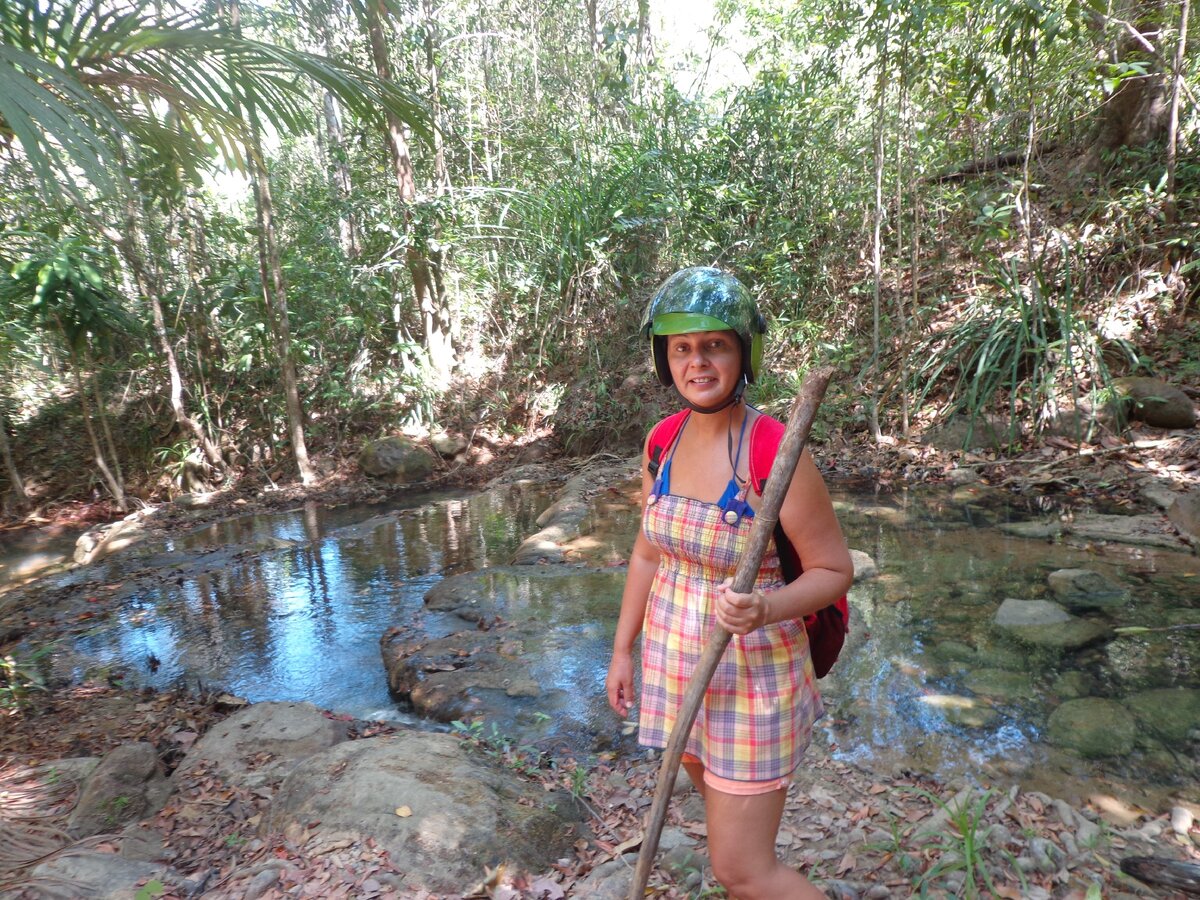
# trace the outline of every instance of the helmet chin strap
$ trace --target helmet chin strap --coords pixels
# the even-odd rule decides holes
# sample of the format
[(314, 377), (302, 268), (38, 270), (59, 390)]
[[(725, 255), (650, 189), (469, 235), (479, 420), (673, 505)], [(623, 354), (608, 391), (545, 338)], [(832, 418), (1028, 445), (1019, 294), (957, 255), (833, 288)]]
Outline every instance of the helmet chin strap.
[(723, 411), (741, 400), (748, 382), (744, 375), (739, 380), (735, 388), (725, 400), (713, 406), (705, 407), (700, 406), (690, 401), (676, 388), (676, 392), (680, 399), (689, 409), (702, 414), (711, 414)]

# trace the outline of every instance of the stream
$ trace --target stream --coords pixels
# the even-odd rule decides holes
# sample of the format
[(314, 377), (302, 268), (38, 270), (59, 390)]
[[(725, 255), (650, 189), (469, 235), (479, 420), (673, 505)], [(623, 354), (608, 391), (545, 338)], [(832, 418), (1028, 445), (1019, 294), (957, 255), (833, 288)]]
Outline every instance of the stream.
[[(604, 703), (603, 686), (624, 571), (620, 565), (637, 528), (636, 482), (612, 485), (595, 497), (580, 536), (568, 545), (567, 561), (586, 568), (506, 567), (557, 494), (556, 485), (520, 481), (479, 493), (417, 497), (386, 507), (303, 507), (286, 513), (244, 516), (204, 527), (135, 554), (45, 578), (56, 591), (117, 589), (120, 600), (114, 615), (79, 625), (56, 649), (57, 673), (79, 678), (105, 671), (128, 684), (217, 688), (250, 700), (302, 700), (356, 717), (418, 724), (414, 714), (390, 696), (380, 657), (380, 635), (398, 624), (432, 641), (463, 630), (463, 620), (424, 603), (431, 587), (484, 570), (476, 588), (498, 598), (502, 618), (536, 625), (522, 647), (528, 675), (541, 689), (499, 697), (495, 719), (522, 741), (559, 740), (580, 754), (615, 746), (635, 753), (635, 744)], [(1200, 731), (1189, 732), (1182, 746), (1142, 737), (1123, 755), (1086, 760), (1045, 740), (1049, 714), (1063, 701), (1087, 696), (1121, 699), (1156, 689), (1200, 687), (1200, 631), (1183, 629), (1115, 637), (1075, 650), (1023, 646), (1005, 638), (992, 623), (1003, 600), (1048, 598), (1047, 577), (1058, 569), (1089, 569), (1128, 591), (1127, 603), (1092, 615), (1107, 627), (1200, 620), (1200, 559), (1186, 553), (1109, 544), (1095, 547), (1010, 536), (997, 526), (1042, 515), (968, 488), (861, 495), (830, 486), (849, 545), (872, 556), (880, 572), (851, 588), (851, 633), (840, 662), (821, 685), (828, 710), (821, 736), (835, 756), (869, 765), (887, 776), (915, 770), (941, 776), (972, 774), (1052, 789), (1075, 783), (1083, 793), (1107, 790), (1150, 798), (1200, 781), (1195, 750)], [(25, 571), (19, 551), (2, 556), (11, 572)]]

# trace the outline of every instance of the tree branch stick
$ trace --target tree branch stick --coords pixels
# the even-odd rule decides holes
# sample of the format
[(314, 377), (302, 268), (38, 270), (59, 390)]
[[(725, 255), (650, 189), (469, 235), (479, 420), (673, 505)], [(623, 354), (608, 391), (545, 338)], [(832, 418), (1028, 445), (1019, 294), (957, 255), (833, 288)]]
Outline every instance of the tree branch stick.
[[(806, 442), (818, 409), (833, 373), (832, 367), (823, 367), (807, 374), (794, 404), (754, 522), (747, 546), (735, 572), (731, 588), (737, 593), (748, 593), (753, 588), (761, 562), (778, 520), (779, 512)], [(705, 692), (732, 635), (717, 624), (696, 666), (681, 704), (661, 765), (650, 818), (640, 851), (629, 896), (630, 900), (642, 900), (657, 849), (682, 755)]]

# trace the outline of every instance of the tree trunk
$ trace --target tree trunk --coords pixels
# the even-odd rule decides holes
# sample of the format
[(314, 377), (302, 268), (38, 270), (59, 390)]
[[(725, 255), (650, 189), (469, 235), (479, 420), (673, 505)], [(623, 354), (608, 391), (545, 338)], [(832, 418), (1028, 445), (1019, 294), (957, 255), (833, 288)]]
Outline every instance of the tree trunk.
[[(440, 292), (424, 250), (411, 240), (406, 252), (406, 263), (412, 280), (417, 308), (422, 316), (424, 346), (436, 373), (447, 374), (453, 363), (453, 352), (449, 337), (448, 321), (444, 309), (444, 292)], [(388, 135), (388, 149), (398, 190), (405, 230), (413, 237), (412, 205), (417, 196), (414, 171), (404, 125), (390, 110), (386, 115)], [(371, 53), (377, 76), (384, 80), (391, 80), (391, 68), (383, 22), (387, 13), (383, 0), (368, 0), (365, 7)]]
[(872, 299), (872, 356), (867, 414), (869, 427), (876, 442), (882, 441), (882, 434), (879, 419), (879, 363), (881, 356), (881, 304), (884, 202), (885, 128), (888, 60), (886, 50), (880, 57), (876, 88), (876, 118), (874, 142), (874, 205), (872, 251), (873, 290)]
[[(356, 259), (360, 253), (357, 224), (349, 204), (352, 193), (352, 184), (339, 106), (333, 94), (327, 90), (323, 93), (323, 113), (326, 132), (332, 186), (339, 203), (339, 236), (343, 254), (349, 259)], [(325, 9), (320, 9), (316, 17), (321, 31), (326, 57), (334, 58), (334, 49), (332, 37), (328, 24), (329, 18)]]
[(70, 366), (81, 407), (84, 426), (94, 453), (94, 460), (108, 489), (122, 512), (128, 511), (123, 485), (108, 467), (94, 427), (90, 405), (80, 372), (80, 361), (76, 352), (71, 348), (70, 355)]
[(1167, 225), (1174, 225), (1177, 221), (1176, 190), (1176, 173), (1180, 98), (1183, 79), (1190, 1), (1182, 0), (1180, 13), (1179, 28), (1171, 85), (1170, 107), (1167, 140), (1166, 168), (1167, 172), (1165, 218)]
[(1169, 113), (1169, 104), (1160, 53), (1153, 49), (1160, 32), (1161, 0), (1139, 0), (1131, 12), (1129, 27), (1123, 29), (1117, 43), (1116, 62), (1145, 61), (1149, 63), (1147, 75), (1125, 78), (1103, 104), (1095, 139), (1088, 157), (1088, 163), (1092, 168), (1099, 164), (1103, 152), (1111, 152), (1125, 146), (1139, 146), (1162, 138), (1166, 130)]
[[(304, 416), (299, 394), (295, 363), (292, 356), (286, 290), (276, 232), (270, 183), (262, 152), (256, 97), (248, 95), (243, 98), (248, 126), (247, 162), (255, 203), (260, 272), (265, 308), (281, 370), (290, 437), (295, 460), (302, 483), (307, 485), (315, 482), (317, 477), (309, 459), (304, 431)], [(238, 0), (230, 0), (229, 11), (234, 31), (240, 33), (240, 16)]]
[(192, 435), (211, 466), (218, 471), (224, 471), (224, 462), (218, 446), (199, 422), (188, 414), (184, 400), (185, 388), (174, 347), (166, 327), (161, 298), (163, 292), (160, 279), (150, 269), (142, 249), (146, 244), (141, 218), (133, 194), (128, 194), (125, 201), (125, 233), (110, 236), (130, 269), (139, 292), (150, 303), (155, 333), (168, 367), (170, 386), (170, 402), (175, 422)]
[[(426, 343), (434, 370), (443, 384), (447, 381), (455, 361), (452, 330), (455, 318), (451, 313), (446, 292), (444, 273), (447, 260), (440, 225), (434, 224), (432, 230), (439, 247), (426, 253), (430, 275), (429, 309), (425, 316)], [(423, 0), (423, 11), (425, 18), (425, 58), (433, 119), (434, 163), (434, 194), (440, 198), (450, 191), (450, 178), (445, 157), (440, 90), (440, 71), (437, 63), (435, 42), (437, 23), (432, 0)]]
[(0, 408), (0, 454), (3, 458), (6, 471), (12, 491), (15, 496), (19, 507), (25, 506), (29, 499), (12, 454), (7, 432), (7, 418), (1, 405)]

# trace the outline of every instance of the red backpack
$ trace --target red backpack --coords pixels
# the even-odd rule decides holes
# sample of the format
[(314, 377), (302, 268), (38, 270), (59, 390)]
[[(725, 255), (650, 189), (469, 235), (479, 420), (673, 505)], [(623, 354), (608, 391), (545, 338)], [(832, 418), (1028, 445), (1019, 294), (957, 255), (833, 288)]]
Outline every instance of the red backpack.
[[(813, 614), (803, 617), (810, 646), (810, 652), (816, 676), (821, 679), (827, 675), (838, 658), (848, 632), (849, 612), (847, 599), (844, 594), (840, 599)], [(755, 492), (761, 496), (785, 430), (784, 424), (766, 414), (760, 414), (751, 427), (749, 447), (749, 469), (751, 484)], [(678, 435), (690, 410), (685, 409), (659, 422), (651, 432), (649, 440), (649, 470), (652, 477), (657, 476), (661, 460)], [(774, 531), (774, 538), (784, 580), (789, 583), (797, 579), (803, 570), (799, 556), (785, 534), (781, 524), (777, 522)]]

